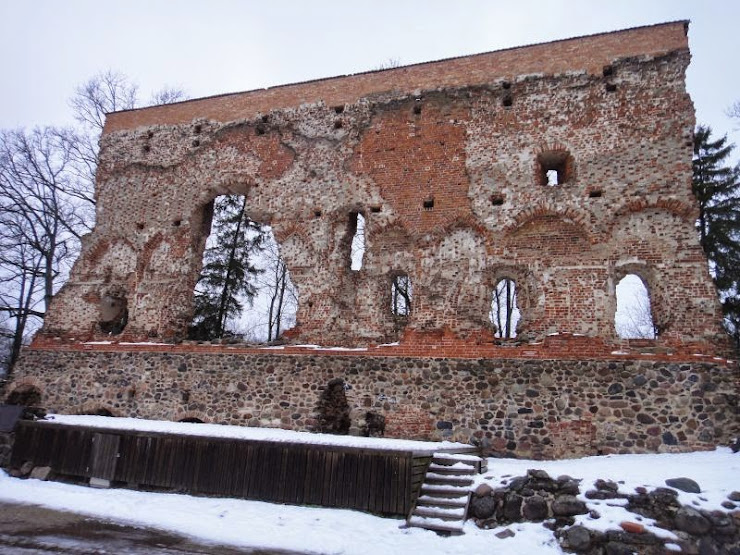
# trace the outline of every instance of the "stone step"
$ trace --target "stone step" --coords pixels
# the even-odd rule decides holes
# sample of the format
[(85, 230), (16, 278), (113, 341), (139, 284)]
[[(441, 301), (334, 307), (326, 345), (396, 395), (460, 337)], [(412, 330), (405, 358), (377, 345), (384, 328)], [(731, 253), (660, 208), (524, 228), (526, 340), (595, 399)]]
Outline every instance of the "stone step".
[(463, 524), (462, 520), (453, 522), (447, 521), (441, 519), (424, 517), (418, 517), (412, 516), (408, 521), (408, 525), (414, 527), (418, 527), (436, 531), (443, 531), (458, 534), (463, 534)]
[(468, 497), (467, 495), (456, 497), (441, 497), (429, 495), (423, 495), (418, 498), (417, 503), (421, 505), (429, 506), (450, 507), (464, 507), (467, 505)]
[(434, 518), (438, 518), (444, 520), (462, 520), (465, 516), (465, 507), (449, 508), (445, 508), (433, 506), (421, 505), (417, 505), (416, 509), (413, 512), (413, 516), (417, 516)]
[(428, 472), (439, 474), (462, 475), (475, 475), (475, 467), (471, 465), (460, 462), (450, 465), (431, 463), (429, 467)]
[(425, 483), (430, 484), (445, 484), (463, 486), (470, 486), (474, 482), (472, 475), (463, 475), (463, 476), (451, 474), (442, 474), (427, 472), (425, 479)]
[(487, 469), (487, 460), (475, 455), (465, 454), (441, 453), (434, 453), (431, 464), (448, 468), (457, 468), (461, 469), (468, 468), (472, 468), (476, 472), (485, 472)]
[(426, 494), (441, 497), (466, 497), (470, 491), (468, 486), (462, 486), (464, 487), (442, 484), (431, 484), (423, 483), (421, 489), (422, 495)]

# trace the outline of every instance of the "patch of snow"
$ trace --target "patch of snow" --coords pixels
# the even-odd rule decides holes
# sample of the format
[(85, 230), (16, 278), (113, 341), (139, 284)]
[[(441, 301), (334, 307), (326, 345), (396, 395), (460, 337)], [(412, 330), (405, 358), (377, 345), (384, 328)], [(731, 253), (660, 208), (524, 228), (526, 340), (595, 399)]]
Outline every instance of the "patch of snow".
[(609, 354), (616, 355), (628, 355), (632, 353), (626, 351), (622, 351), (616, 350), (618, 351), (613, 351)]
[(173, 346), (173, 345), (169, 343), (149, 342), (120, 342), (119, 345), (133, 345), (154, 346)]
[(113, 343), (112, 341), (92, 341), (88, 342), (84, 342), (83, 345), (109, 345)]
[(381, 344), (377, 346), (380, 347), (388, 347), (399, 346), (401, 342), (397, 341), (396, 342)]

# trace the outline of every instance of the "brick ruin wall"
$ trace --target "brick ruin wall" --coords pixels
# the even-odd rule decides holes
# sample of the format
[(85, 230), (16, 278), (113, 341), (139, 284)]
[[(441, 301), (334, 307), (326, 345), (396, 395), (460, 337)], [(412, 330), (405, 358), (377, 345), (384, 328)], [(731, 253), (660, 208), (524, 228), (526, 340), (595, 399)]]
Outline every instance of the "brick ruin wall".
[[(673, 389), (695, 388), (688, 375), (711, 385), (721, 374), (714, 366), (697, 362), (694, 354), (728, 356), (729, 343), (720, 329), (720, 307), (694, 227), (698, 209), (690, 190), (694, 113), (683, 79), (690, 58), (684, 21), (394, 69), (110, 114), (102, 137), (97, 182), (97, 222), (68, 281), (54, 299), (42, 329), (15, 369), (17, 383), (35, 379), (56, 411), (84, 405), (83, 398), (111, 400), (126, 415), (176, 417), (183, 409), (172, 400), (160, 412), (136, 401), (121, 401), (117, 378), (150, 392), (170, 371), (159, 355), (139, 350), (132, 354), (89, 354), (86, 344), (112, 339), (100, 322), (111, 301), (127, 305), (128, 322), (116, 341), (179, 344), (183, 358), (192, 346), (183, 341), (193, 310), (193, 294), (210, 225), (209, 204), (221, 194), (246, 194), (249, 217), (271, 225), (299, 296), (297, 323), (289, 342), (371, 348), (399, 341), (394, 355), (416, 357), (413, 386), (423, 389), (424, 365), (457, 369), (429, 386), (439, 399), (460, 394), (442, 407), (407, 392), (407, 378), (392, 378), (390, 396), (409, 400), (390, 410), (389, 429), (421, 437), (429, 421), (433, 437), (442, 437), (449, 422), (455, 439), (485, 438), (497, 450), (512, 432), (517, 452), (557, 452), (507, 429), (507, 421), (534, 425), (527, 438), (580, 436), (594, 421), (600, 449), (651, 449), (661, 443), (646, 431), (671, 423), (686, 436), (685, 445), (701, 445), (703, 426), (687, 427), (707, 411), (690, 408), (680, 426), (653, 407), (637, 438), (607, 439), (607, 430), (630, 435), (641, 409), (630, 408), (630, 401), (593, 393), (610, 379), (628, 383), (647, 362), (616, 363), (620, 378), (602, 376), (605, 364), (587, 361), (616, 353), (653, 354), (687, 366), (671, 379), (671, 394), (649, 394), (652, 404), (671, 406)], [(266, 356), (246, 353), (243, 364), (212, 352), (192, 361), (180, 391), (200, 392), (203, 411), (217, 421), (309, 427), (309, 390), (346, 371), (326, 356), (315, 374), (303, 376), (285, 362), (304, 367), (299, 358), (277, 359), (262, 380), (296, 381), (276, 404), (252, 368)], [(538, 411), (511, 419), (506, 390), (488, 385), (488, 398), (460, 388), (470, 370), (454, 357), (476, 357), (491, 357), (475, 368), (506, 369), (507, 378), (496, 383), (535, 388), (534, 381), (564, 379), (571, 366), (584, 369), (585, 383), (574, 391), (582, 418), (573, 419), (575, 407), (551, 421), (548, 411), (560, 411), (554, 397)], [(627, 273), (637, 274), (648, 287), (658, 339), (636, 346), (615, 336), (616, 283)], [(515, 279), (521, 316), (516, 342), (496, 346), (488, 316), (493, 288), (503, 278)], [(412, 312), (401, 323), (391, 312), (391, 282), (399, 274), (408, 275), (413, 286)], [(356, 213), (365, 217), (365, 254), (360, 272), (350, 269), (350, 246)], [(248, 384), (239, 396), (266, 395), (268, 410), (224, 400), (238, 383)], [(370, 384), (376, 364), (398, 363), (402, 375), (406, 359), (369, 357), (359, 366), (368, 376), (353, 378)], [(563, 338), (558, 361), (544, 347), (553, 333)], [(558, 167), (561, 185), (545, 185), (544, 171)], [(228, 360), (236, 375), (221, 368), (217, 385), (209, 368)], [(354, 408), (377, 402), (369, 384)], [(608, 409), (587, 403), (599, 401), (628, 405)], [(733, 364), (716, 362), (737, 378)], [(718, 411), (728, 418), (731, 403)]]

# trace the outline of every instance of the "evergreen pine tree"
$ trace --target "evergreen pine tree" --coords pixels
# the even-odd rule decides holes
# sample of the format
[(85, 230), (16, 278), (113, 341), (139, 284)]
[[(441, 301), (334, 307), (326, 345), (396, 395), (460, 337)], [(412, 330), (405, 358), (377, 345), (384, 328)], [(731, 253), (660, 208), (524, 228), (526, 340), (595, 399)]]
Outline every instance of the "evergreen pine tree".
[(246, 197), (239, 195), (222, 195), (214, 201), (212, 229), (203, 259), (204, 263), (195, 291), (195, 312), (189, 335), (193, 339), (206, 340), (220, 338), (234, 330), (228, 330), (228, 323), (241, 313), (244, 301), (251, 302), (257, 291), (251, 279), (261, 272), (250, 260), (262, 247), (263, 235), (261, 226), (248, 218), (245, 213)]
[(733, 144), (728, 144), (726, 136), (716, 140), (711, 139), (711, 127), (698, 126), (695, 133), (694, 142), (693, 172), (692, 189), (699, 203), (699, 217), (697, 223), (700, 236), (700, 242), (710, 262), (710, 268), (719, 291), (725, 317), (725, 324), (728, 331), (733, 337), (738, 348), (740, 348), (740, 166), (728, 166), (728, 158), (734, 148)]

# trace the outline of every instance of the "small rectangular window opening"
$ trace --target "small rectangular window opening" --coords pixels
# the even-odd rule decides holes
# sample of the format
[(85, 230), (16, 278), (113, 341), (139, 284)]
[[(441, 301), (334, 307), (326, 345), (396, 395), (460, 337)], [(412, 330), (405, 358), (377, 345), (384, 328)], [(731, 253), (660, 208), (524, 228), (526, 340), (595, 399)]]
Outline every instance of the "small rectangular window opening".
[(424, 210), (432, 210), (434, 207), (434, 198), (430, 198), (423, 201), (423, 206)]

